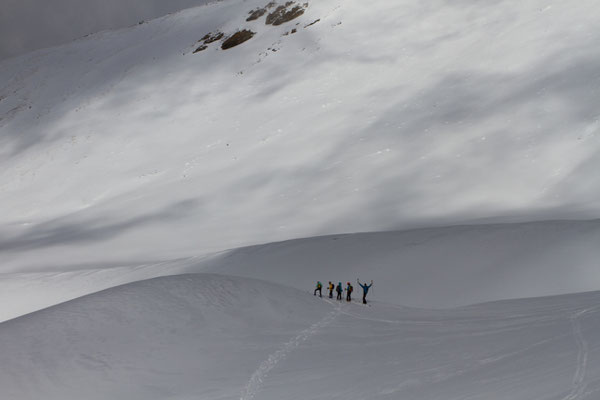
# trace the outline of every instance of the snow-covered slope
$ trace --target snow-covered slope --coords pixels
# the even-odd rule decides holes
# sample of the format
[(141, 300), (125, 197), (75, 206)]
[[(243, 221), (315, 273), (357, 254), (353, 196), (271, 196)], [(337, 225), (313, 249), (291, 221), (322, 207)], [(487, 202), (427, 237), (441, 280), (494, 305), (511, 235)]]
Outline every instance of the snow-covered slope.
[[(246, 245), (329, 233), (384, 230), (463, 222), (481, 217), (516, 216), (520, 219), (597, 217), (600, 205), (598, 180), (600, 75), (599, 4), (591, 0), (572, 3), (540, 0), (489, 2), (320, 0), (309, 3), (303, 15), (279, 26), (265, 25), (266, 16), (247, 22), (248, 12), (267, 3), (251, 0), (221, 2), (175, 14), (128, 29), (100, 34), (60, 47), (36, 52), (0, 63), (0, 262), (4, 271), (48, 264), (145, 261), (180, 257)], [(228, 36), (240, 28), (257, 32), (251, 40), (226, 51), (220, 49), (220, 41), (209, 44), (206, 50), (193, 54), (203, 36), (220, 30)]]
[(259, 281), (211, 275), (182, 275), (134, 283), (117, 287), (0, 324), (1, 357), (0, 376), (2, 398), (14, 400), (29, 399), (144, 399), (239, 398), (242, 389), (262, 360), (282, 343), (328, 315), (332, 309), (295, 290)]
[(13, 400), (64, 399), (242, 399), (442, 399), (547, 400), (592, 398), (599, 388), (600, 326), (598, 316), (599, 292), (566, 296), (485, 304), (449, 311), (432, 311), (395, 307), (377, 303), (370, 307), (319, 299), (291, 288), (250, 279), (198, 274), (160, 278), (117, 287), (0, 324), (0, 381), (3, 397)]
[(368, 281), (372, 279), (376, 282), (372, 296), (378, 300), (409, 306), (432, 308), (445, 308), (503, 299), (543, 296), (595, 290), (600, 289), (600, 274), (598, 270), (598, 244), (600, 240), (600, 221), (561, 221), (514, 224), (462, 226), (407, 231), (341, 235), (290, 241), (238, 249), (202, 261), (203, 270), (263, 279), (299, 288), (311, 288), (317, 279), (325, 282)]
[[(580, 400), (598, 394), (598, 292), (541, 299), (520, 300), (433, 311), (398, 306), (446, 307), (490, 300), (598, 289), (597, 244), (600, 237), (599, 134), (600, 68), (600, 5), (591, 0), (571, 4), (557, 1), (395, 1), (321, 0), (287, 6), (294, 19), (278, 25), (264, 23), (277, 6), (248, 22), (249, 12), (265, 7), (267, 2), (228, 0), (172, 15), (128, 29), (104, 33), (0, 63), (0, 321), (0, 397), (14, 399), (308, 399), (391, 399)], [(373, 307), (315, 299), (310, 292), (315, 280), (353, 281), (357, 278), (376, 281), (371, 296)], [(221, 45), (236, 31), (250, 40), (225, 51)]]

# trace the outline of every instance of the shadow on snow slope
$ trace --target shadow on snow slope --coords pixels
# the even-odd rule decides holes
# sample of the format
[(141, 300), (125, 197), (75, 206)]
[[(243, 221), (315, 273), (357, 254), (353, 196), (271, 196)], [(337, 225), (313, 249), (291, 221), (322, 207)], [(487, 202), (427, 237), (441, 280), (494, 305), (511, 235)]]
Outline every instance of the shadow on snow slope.
[[(313, 288), (316, 281), (374, 280), (375, 285), (369, 295), (371, 299), (400, 305), (430, 308), (443, 308), (503, 299), (553, 295), (596, 290), (600, 287), (600, 277), (597, 272), (597, 245), (600, 241), (600, 220), (588, 221), (550, 221), (530, 223), (495, 224), (433, 228), (394, 232), (375, 232), (316, 237), (253, 246), (200, 256), (141, 262), (58, 265), (48, 264), (36, 271), (0, 274), (0, 321), (12, 318), (87, 294), (125, 283), (167, 275), (208, 272), (260, 279), (304, 290)], [(84, 241), (94, 231), (78, 231)]]
[(370, 297), (378, 300), (408, 306), (435, 308), (458, 306), (495, 300), (551, 295), (596, 290), (600, 287), (600, 277), (597, 272), (597, 245), (600, 241), (600, 220), (588, 221), (552, 221), (525, 223), (472, 225), (430, 228), (404, 231), (346, 234), (301, 239), (235, 249), (203, 261), (201, 269), (207, 271), (263, 279), (299, 288), (311, 288), (317, 281), (354, 282), (358, 279), (376, 282)]

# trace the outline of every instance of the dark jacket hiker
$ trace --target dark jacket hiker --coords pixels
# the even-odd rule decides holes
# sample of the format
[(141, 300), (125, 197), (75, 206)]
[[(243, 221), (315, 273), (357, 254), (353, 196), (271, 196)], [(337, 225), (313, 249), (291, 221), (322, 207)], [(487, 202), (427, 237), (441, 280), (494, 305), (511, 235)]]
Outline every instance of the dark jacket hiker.
[(351, 294), (353, 291), (353, 286), (348, 281), (346, 290), (347, 292), (346, 301), (350, 302), (351, 300)]

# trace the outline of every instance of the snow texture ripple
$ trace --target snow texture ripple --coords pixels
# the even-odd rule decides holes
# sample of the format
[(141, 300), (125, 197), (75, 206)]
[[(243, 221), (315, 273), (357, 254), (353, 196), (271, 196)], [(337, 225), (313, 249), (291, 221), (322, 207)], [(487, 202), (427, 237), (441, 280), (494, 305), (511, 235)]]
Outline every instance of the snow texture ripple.
[(322, 319), (301, 332), (283, 345), (280, 349), (271, 354), (264, 360), (253, 374), (244, 389), (239, 400), (252, 400), (256, 395), (262, 386), (265, 379), (270, 371), (281, 361), (301, 344), (314, 335), (321, 329), (330, 324), (341, 312), (341, 305), (336, 305), (334, 310), (332, 311)]

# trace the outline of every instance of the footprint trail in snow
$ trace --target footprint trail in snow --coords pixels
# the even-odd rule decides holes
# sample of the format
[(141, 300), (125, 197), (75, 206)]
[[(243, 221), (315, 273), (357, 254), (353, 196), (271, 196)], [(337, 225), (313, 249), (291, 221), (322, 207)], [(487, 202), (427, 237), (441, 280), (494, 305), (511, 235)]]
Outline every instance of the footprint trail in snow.
[(252, 400), (256, 396), (269, 372), (281, 361), (301, 344), (314, 335), (321, 329), (330, 324), (341, 312), (341, 305), (335, 305), (335, 309), (319, 321), (301, 332), (283, 345), (280, 349), (269, 355), (260, 365), (252, 375), (241, 395), (240, 400)]
[(573, 379), (573, 385), (571, 391), (563, 400), (575, 400), (581, 398), (588, 386), (584, 382), (587, 372), (589, 348), (588, 344), (583, 335), (582, 330), (581, 320), (583, 316), (597, 309), (599, 307), (592, 307), (576, 313), (571, 319), (573, 329), (573, 333), (578, 350), (577, 361), (577, 367)]

